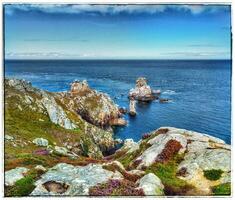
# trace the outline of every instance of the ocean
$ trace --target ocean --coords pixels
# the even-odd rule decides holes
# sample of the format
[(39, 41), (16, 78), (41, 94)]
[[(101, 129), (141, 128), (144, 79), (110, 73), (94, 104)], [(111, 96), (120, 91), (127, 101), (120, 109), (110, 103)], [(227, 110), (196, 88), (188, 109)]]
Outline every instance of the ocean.
[(5, 60), (5, 77), (11, 77), (28, 80), (36, 87), (53, 92), (70, 90), (70, 82), (76, 79), (82, 80), (86, 79), (91, 88), (107, 93), (119, 106), (128, 108), (129, 102), (127, 97), (129, 90), (135, 86), (135, 82), (138, 77), (146, 77), (152, 89), (160, 89), (162, 92), (161, 97), (172, 99), (169, 103), (160, 104), (157, 100), (147, 104), (137, 104), (137, 117), (124, 116), (129, 124), (124, 127), (119, 127), (115, 129), (115, 137), (123, 139), (131, 138), (138, 142), (143, 134), (151, 131), (163, 126), (169, 126), (191, 130), (208, 134), (222, 139), (231, 144), (231, 60)]

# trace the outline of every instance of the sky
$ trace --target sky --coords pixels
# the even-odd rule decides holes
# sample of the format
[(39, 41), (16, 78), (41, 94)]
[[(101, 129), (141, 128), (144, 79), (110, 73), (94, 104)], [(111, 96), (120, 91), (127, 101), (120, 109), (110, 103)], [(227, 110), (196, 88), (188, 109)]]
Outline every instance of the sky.
[(6, 4), (4, 7), (4, 17), (5, 59), (230, 59), (231, 49), (231, 35), (230, 18), (231, 13), (230, 6), (226, 5), (159, 5), (111, 5), (71, 4)]

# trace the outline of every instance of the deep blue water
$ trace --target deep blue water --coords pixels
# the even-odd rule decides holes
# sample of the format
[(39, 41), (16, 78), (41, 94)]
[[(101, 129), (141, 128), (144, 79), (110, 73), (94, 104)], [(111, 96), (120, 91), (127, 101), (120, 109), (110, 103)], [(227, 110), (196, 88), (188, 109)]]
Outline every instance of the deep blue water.
[(137, 142), (143, 134), (163, 126), (172, 126), (196, 131), (209, 134), (224, 139), (227, 143), (231, 143), (231, 103), (231, 96), (230, 92), (231, 88), (231, 63), (227, 60), (194, 60), (189, 61), (177, 60), (145, 60), (113, 61), (107, 60), (79, 61), (71, 60), (63, 61), (59, 60), (41, 61), (20, 61), (5, 61), (5, 76), (10, 77), (23, 78), (32, 82), (33, 86), (50, 91), (64, 91), (69, 89), (69, 84), (75, 79), (86, 79), (91, 87), (95, 89), (109, 94), (118, 105), (128, 108), (129, 102), (127, 96), (130, 89), (134, 87), (136, 78), (143, 76), (147, 78), (150, 86), (154, 89), (161, 89), (163, 97), (171, 98), (174, 101), (164, 104), (160, 104), (156, 101), (149, 104), (138, 104), (137, 109), (138, 114), (135, 118), (125, 117), (128, 121), (128, 126), (115, 129), (115, 137), (122, 138), (132, 138)]

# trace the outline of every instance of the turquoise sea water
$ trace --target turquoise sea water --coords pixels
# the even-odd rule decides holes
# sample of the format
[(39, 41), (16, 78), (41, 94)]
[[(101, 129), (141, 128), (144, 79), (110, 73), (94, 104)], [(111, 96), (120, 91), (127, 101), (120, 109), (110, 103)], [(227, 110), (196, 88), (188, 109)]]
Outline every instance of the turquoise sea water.
[(115, 137), (124, 139), (127, 138), (132, 138), (137, 142), (143, 134), (163, 126), (172, 126), (201, 132), (215, 136), (224, 140), (228, 143), (231, 143), (231, 64), (229, 60), (138, 60), (79, 60), (36, 60), (32, 61), (20, 60), (8, 61), (5, 62), (5, 76), (8, 77), (22, 78), (31, 81), (33, 86), (50, 91), (64, 91), (69, 89), (69, 84), (76, 79), (86, 79), (91, 87), (99, 91), (109, 94), (118, 105), (128, 108), (129, 102), (127, 97), (129, 90), (135, 86), (135, 81), (139, 76), (143, 76), (147, 78), (150, 86), (154, 89), (161, 89), (163, 97), (172, 99), (172, 102), (160, 105), (156, 100), (149, 104), (137, 104), (137, 115), (134, 119), (126, 115), (125, 117), (128, 121), (128, 126), (115, 129)]

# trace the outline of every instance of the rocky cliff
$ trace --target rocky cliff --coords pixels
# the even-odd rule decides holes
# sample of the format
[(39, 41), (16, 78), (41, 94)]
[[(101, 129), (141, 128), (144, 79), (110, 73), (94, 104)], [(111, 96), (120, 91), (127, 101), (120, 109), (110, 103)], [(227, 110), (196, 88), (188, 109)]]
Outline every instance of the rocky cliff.
[[(9, 141), (6, 145), (6, 155), (9, 156), (13, 153), (12, 144), (15, 145), (14, 151), (25, 151), (25, 147), (31, 148), (30, 145), (35, 138), (44, 138), (48, 140), (53, 149), (56, 146), (60, 146), (65, 148), (69, 147), (71, 152), (77, 154), (86, 154), (91, 157), (102, 157), (102, 152), (106, 151), (114, 147), (113, 132), (111, 127), (107, 124), (106, 125), (106, 129), (96, 125), (107, 123), (108, 116), (113, 119), (120, 117), (118, 108), (107, 95), (95, 91), (90, 89), (85, 93), (83, 88), (78, 95), (78, 89), (74, 95), (72, 92), (64, 93), (52, 93), (35, 88), (28, 82), (23, 80), (9, 79), (5, 79), (5, 120), (6, 134), (14, 138), (14, 141)], [(80, 113), (84, 112), (87, 113), (85, 118)], [(90, 101), (97, 102), (92, 104), (91, 105)], [(96, 101), (96, 97), (100, 101)], [(104, 116), (104, 119), (100, 116)]]
[(60, 195), (72, 196), (77, 195), (106, 196), (141, 196), (148, 195), (152, 196), (179, 195), (187, 196), (218, 195), (231, 195), (231, 151), (230, 146), (220, 139), (204, 134), (192, 131), (170, 127), (162, 127), (150, 133), (144, 134), (140, 142), (135, 142), (131, 139), (125, 140), (123, 146), (113, 154), (105, 157), (102, 152), (113, 147), (114, 143), (112, 136), (112, 130), (110, 126), (110, 121), (120, 119), (120, 114), (118, 108), (107, 95), (96, 92), (89, 87), (86, 82), (76, 82), (71, 85), (71, 90), (63, 93), (51, 93), (34, 88), (29, 82), (20, 80), (6, 79), (5, 84), (5, 196), (37, 196)]

